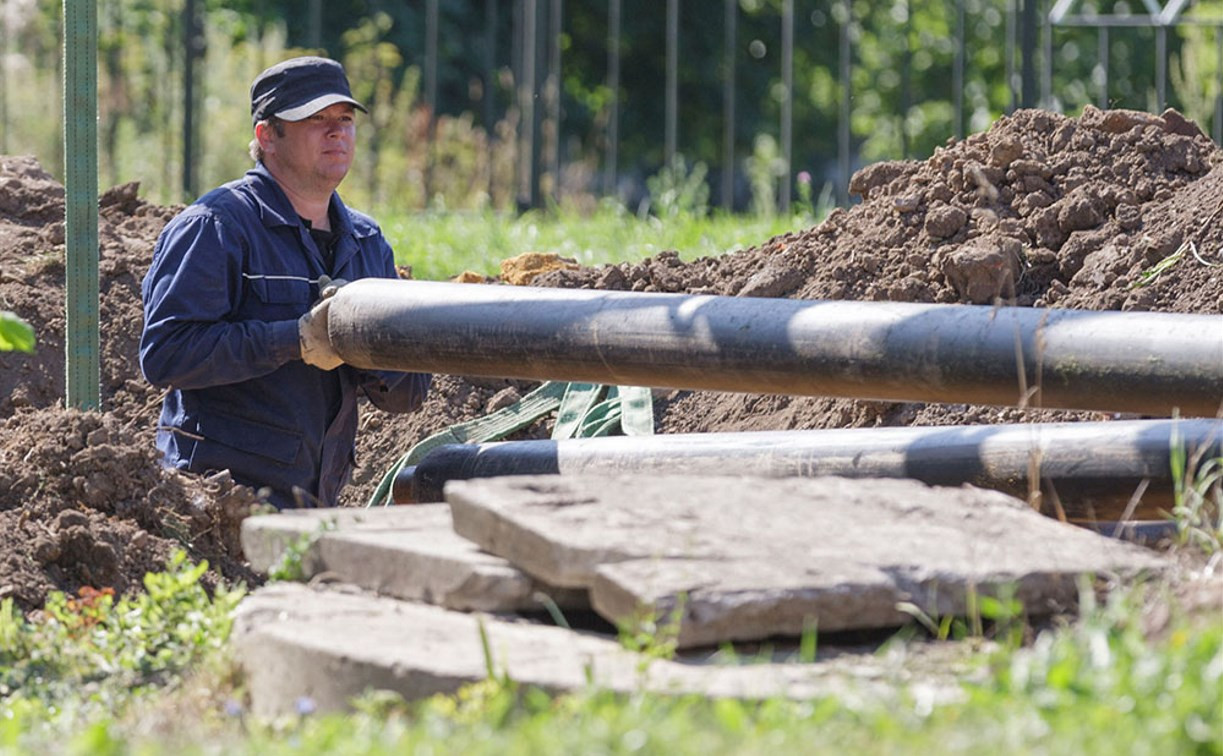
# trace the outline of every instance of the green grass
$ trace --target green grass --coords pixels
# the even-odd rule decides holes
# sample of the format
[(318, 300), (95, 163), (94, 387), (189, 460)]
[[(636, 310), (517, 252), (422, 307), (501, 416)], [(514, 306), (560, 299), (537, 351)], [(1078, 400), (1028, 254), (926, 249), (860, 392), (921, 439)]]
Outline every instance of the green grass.
[(685, 261), (756, 246), (781, 233), (803, 229), (816, 224), (811, 213), (782, 217), (734, 216), (716, 213), (708, 216), (682, 215), (663, 222), (652, 216), (639, 217), (614, 204), (606, 204), (587, 218), (565, 210), (555, 213), (530, 212), (518, 217), (490, 212), (397, 214), (385, 212), (375, 215), (396, 252), (397, 264), (412, 266), (416, 279), (445, 280), (468, 270), (486, 275), (498, 275), (501, 260), (526, 252), (552, 252), (585, 265), (639, 261), (665, 250), (676, 250)]
[(980, 655), (979, 674), (939, 699), (917, 680), (897, 683), (891, 693), (814, 699), (747, 701), (616, 693), (594, 689), (555, 697), (497, 676), (450, 694), (408, 704), (389, 693), (372, 693), (357, 701), (352, 714), (302, 714), (271, 722), (247, 716), (240, 686), (226, 667), (223, 644), (231, 627), (225, 619), (237, 594), (222, 592), (210, 599), (198, 586), (199, 571), (179, 561), (151, 581), (155, 589), (145, 598), (70, 604), (56, 596), (46, 618), (23, 620), (8, 612), (0, 626), (0, 649), (7, 675), (0, 693), (0, 753), (378, 754), (417, 753), (514, 754), (623, 753), (710, 754), (733, 753), (1034, 753), (1223, 754), (1223, 624), (1214, 616), (1171, 614), (1171, 622), (1154, 634), (1143, 626), (1152, 601), (1167, 600), (1157, 584), (1115, 590), (1098, 606), (1088, 581), (1082, 587), (1082, 616), (1077, 622), (1042, 632), (1027, 647), (1004, 641)]

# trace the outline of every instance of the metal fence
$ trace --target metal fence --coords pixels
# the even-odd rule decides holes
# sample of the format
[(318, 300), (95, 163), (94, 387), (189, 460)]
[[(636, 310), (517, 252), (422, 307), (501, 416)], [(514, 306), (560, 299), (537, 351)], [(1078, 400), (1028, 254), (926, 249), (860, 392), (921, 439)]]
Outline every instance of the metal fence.
[[(1120, 27), (1154, 29), (1156, 44), (1150, 62), (1154, 75), (1153, 101), (1161, 111), (1168, 103), (1168, 31), (1187, 26), (1213, 26), (1218, 51), (1214, 82), (1215, 106), (1210, 130), (1216, 142), (1223, 142), (1223, 17), (1205, 18), (1190, 13), (1190, 0), (1170, 0), (1162, 6), (1154, 0), (1142, 0), (1144, 12), (1131, 12), (1123, 2), (1107, 13), (1082, 0), (1058, 0), (1050, 6), (1040, 0), (1005, 0), (1006, 26), (1005, 44), (1006, 76), (1011, 92), (1008, 112), (1023, 107), (1061, 108), (1052, 85), (1058, 32), (1065, 27), (1095, 28), (1099, 35), (1093, 76), (1099, 107), (1109, 108), (1112, 61), (1109, 31)], [(519, 205), (538, 208), (544, 201), (541, 178), (546, 172), (560, 173), (560, 139), (552, 140), (551, 152), (544, 154), (539, 136), (542, 122), (549, 121), (558, 134), (563, 128), (558, 87), (563, 63), (559, 45), (564, 9), (564, 0), (515, 0), (514, 11), (522, 42), (515, 47), (512, 64), (519, 89), (518, 104), (523, 116), (520, 135)], [(841, 204), (848, 202), (848, 185), (854, 157), (850, 126), (853, 114), (852, 74), (855, 61), (853, 4), (847, 0), (834, 0), (827, 8), (839, 27), (839, 80), (841, 95), (837, 124), (838, 137), (836, 195)], [(736, 178), (735, 123), (737, 93), (734, 72), (739, 42), (735, 32), (740, 0), (724, 0), (722, 11), (724, 32), (722, 157), (719, 182), (721, 203), (729, 204)], [(778, 209), (788, 211), (791, 197), (793, 113), (793, 56), (796, 0), (781, 0), (780, 77), (783, 92), (778, 130), (782, 164), (779, 177)], [(680, 149), (677, 143), (680, 97), (677, 85), (678, 50), (681, 42), (678, 20), (679, 0), (665, 0), (665, 6), (652, 12), (666, 13), (666, 56), (664, 126), (664, 163), (669, 165)], [(955, 139), (965, 135), (966, 19), (965, 0), (952, 0), (955, 21), (954, 56), (950, 86)], [(613, 99), (607, 123), (603, 164), (603, 189), (611, 194), (617, 185), (619, 133), (619, 97)], [(619, 94), (622, 1), (608, 0), (608, 89)], [(428, 55), (436, 55), (437, 0), (428, 0), (432, 26), (426, 30)], [(487, 0), (488, 19), (495, 25), (496, 1)], [(437, 58), (426, 62), (425, 72), (437, 72)], [(436, 85), (427, 88), (429, 105), (435, 104)], [(496, 61), (486, 51), (489, 81)]]
[[(596, 179), (581, 190), (623, 196), (627, 184), (642, 192), (642, 175), (671, 164), (677, 156), (693, 157), (680, 125), (693, 114), (678, 73), (687, 30), (680, 28), (681, 9), (702, 8), (701, 24), (721, 30), (720, 64), (708, 74), (720, 84), (720, 115), (709, 109), (707, 124), (720, 116), (720, 154), (702, 156), (714, 169), (709, 185), (716, 205), (742, 208), (745, 178), (744, 135), (735, 131), (760, 100), (742, 92), (735, 69), (752, 63), (743, 31), (749, 0), (645, 2), (607, 0), (596, 5), (605, 12), (606, 76), (597, 83), (614, 94), (599, 117), (601, 131), (595, 141), (583, 134), (582, 156), (565, 153), (574, 128), (562, 102), (561, 81), (566, 59), (560, 40), (571, 30), (567, 13), (579, 9), (590, 17), (590, 0), (485, 0), (462, 19), (462, 45), (441, 36), (454, 33), (455, 23), (439, 0), (408, 0), (419, 21), (419, 45), (404, 53), (421, 71), (421, 96), (428, 112), (439, 118), (452, 103), (439, 102), (439, 72), (460, 63), (482, 80), (481, 96), (461, 103), (487, 131), (513, 111), (515, 154), (513, 190), (519, 209), (545, 206), (564, 190), (560, 178), (576, 160), (598, 159)], [(905, 14), (937, 6), (952, 22), (949, 43), (953, 53), (943, 97), (952, 110), (947, 138), (962, 138), (970, 128), (971, 103), (966, 102), (966, 87), (983, 74), (971, 71), (974, 15), (984, 9), (1005, 19), (1001, 47), (1009, 98), (1004, 110), (1037, 106), (1061, 111), (1064, 101), (1054, 89), (1054, 72), (1067, 38), (1081, 45), (1084, 28), (1096, 31), (1093, 69), (1084, 85), (1102, 109), (1113, 105), (1121, 77), (1115, 76), (1117, 40), (1125, 29), (1145, 29), (1155, 43), (1122, 62), (1150, 73), (1151, 90), (1139, 107), (1163, 108), (1169, 101), (1169, 37), (1195, 26), (1214, 33), (1216, 52), (1212, 78), (1196, 82), (1202, 97), (1214, 97), (1213, 114), (1202, 120), (1216, 141), (1223, 141), (1223, 2), (1195, 3), (1188, 0), (1109, 2), (1074, 0), (888, 0)], [(795, 52), (811, 42), (795, 34), (815, 13), (826, 19), (837, 48), (834, 78), (839, 99), (833, 120), (825, 115), (827, 152), (819, 155), (821, 175), (841, 204), (847, 203), (849, 175), (862, 163), (880, 157), (860, 155), (862, 135), (851, 128), (858, 107), (853, 74), (864, 69), (858, 38), (870, 21), (856, 16), (853, 0), (767, 0), (754, 3), (753, 18), (769, 15), (777, 37), (765, 41), (781, 54), (768, 57), (779, 93), (775, 123), (768, 130), (777, 142), (776, 206), (785, 213), (793, 199), (794, 171), (812, 166), (810, 149), (795, 155), (795, 107), (806, 104), (795, 93)], [(200, 94), (209, 72), (204, 65), (204, 5), (200, 0), (166, 0), (165, 11), (182, 14), (176, 39), (150, 43), (175, 52), (182, 75), (181, 99), (167, 128), (182, 128), (174, 144), (182, 199), (194, 198), (199, 192)], [(623, 51), (639, 41), (625, 38), (625, 12), (665, 19), (664, 58), (659, 85), (643, 93), (621, 78)], [(662, 146), (660, 162), (649, 166), (624, 158), (625, 124), (621, 108), (644, 97), (661, 99), (657, 140)], [(16, 41), (0, 25), (0, 154), (9, 149), (9, 88), (20, 84), (7, 63)], [(294, 22), (303, 26), (307, 43), (318, 44), (323, 26), (321, 0), (308, 0)], [(915, 157), (903, 113), (920, 102), (906, 94), (898, 104), (900, 146), (893, 158)], [(898, 61), (909, 61), (921, 44), (907, 34), (896, 39)], [(423, 172), (427, 197), (435, 166), (431, 160)], [(496, 90), (508, 71), (512, 95)], [(859, 1), (857, 12), (876, 7)], [(104, 7), (114, 14), (117, 1)]]

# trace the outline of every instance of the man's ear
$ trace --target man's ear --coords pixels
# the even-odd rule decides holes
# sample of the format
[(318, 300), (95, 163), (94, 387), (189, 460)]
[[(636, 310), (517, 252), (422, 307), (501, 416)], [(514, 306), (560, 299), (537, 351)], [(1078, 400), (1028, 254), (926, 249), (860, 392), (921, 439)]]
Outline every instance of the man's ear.
[(275, 129), (266, 121), (261, 121), (255, 125), (255, 137), (264, 152), (269, 153), (274, 151), (274, 145), (276, 137)]

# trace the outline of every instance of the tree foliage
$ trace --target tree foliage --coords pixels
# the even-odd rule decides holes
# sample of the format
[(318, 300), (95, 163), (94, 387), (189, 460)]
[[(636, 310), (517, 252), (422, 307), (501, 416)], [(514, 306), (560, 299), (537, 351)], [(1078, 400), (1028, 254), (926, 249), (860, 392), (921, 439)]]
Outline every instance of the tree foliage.
[[(425, 2), (245, 0), (198, 0), (204, 64), (198, 68), (195, 169), (201, 190), (239, 174), (247, 165), (246, 93), (255, 72), (288, 55), (316, 51), (346, 62), (358, 97), (371, 106), (371, 116), (362, 123), (363, 154), (348, 188), (364, 201), (408, 207), (513, 207), (522, 183), (520, 91), (525, 0), (448, 0), (439, 4), (436, 70), (428, 65)], [(845, 117), (839, 53), (844, 34), (853, 46), (849, 120), (853, 163), (924, 156), (955, 134), (981, 130), (1014, 106), (1016, 0), (883, 0), (795, 0), (792, 171), (812, 174), (818, 185), (837, 178), (838, 129)], [(564, 174), (543, 179), (566, 195), (596, 192), (606, 166), (609, 107), (618, 102), (617, 172), (638, 194), (647, 192), (646, 179), (664, 169), (666, 3), (622, 0), (619, 91), (608, 88), (610, 3), (561, 2), (560, 132), (544, 121), (539, 144), (545, 155), (559, 154)], [(103, 0), (99, 4), (101, 180), (112, 184), (138, 178), (156, 199), (188, 200), (182, 192), (186, 0)], [(723, 158), (723, 92), (727, 73), (735, 83), (734, 152), (739, 207), (765, 188), (749, 171), (764, 149), (778, 150), (782, 103), (781, 0), (737, 0), (733, 61), (726, 58), (722, 2), (679, 2), (678, 146), (687, 165), (704, 169), (714, 189)], [(4, 10), (5, 80), (29, 82), (4, 90), (0, 146), (12, 152), (34, 152), (57, 174), (62, 163), (58, 123), (59, 1), (13, 0)], [(1106, 94), (1098, 30), (1085, 27), (1054, 28), (1047, 107), (1073, 113), (1087, 103), (1155, 110), (1155, 32), (1149, 28), (1110, 30)], [(1219, 92), (1215, 36), (1204, 27), (1182, 26), (1169, 29), (1170, 104), (1204, 121), (1212, 120)], [(954, 69), (958, 51), (963, 53), (963, 112), (955, 113)], [(1223, 0), (1201, 0), (1191, 9), (1198, 15), (1223, 14)], [(540, 39), (547, 42), (549, 0), (537, 0)], [(1084, 1), (1079, 11), (1113, 12), (1117, 3)], [(964, 10), (963, 46), (959, 44), (957, 7)], [(548, 59), (542, 47), (536, 63), (542, 71)]]

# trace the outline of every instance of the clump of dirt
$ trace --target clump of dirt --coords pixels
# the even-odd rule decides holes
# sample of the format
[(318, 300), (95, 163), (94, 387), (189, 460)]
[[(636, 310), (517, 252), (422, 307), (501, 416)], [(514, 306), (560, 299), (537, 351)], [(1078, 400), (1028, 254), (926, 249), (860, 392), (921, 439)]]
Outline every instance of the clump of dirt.
[(110, 587), (121, 593), (138, 589), (145, 572), (162, 570), (174, 548), (186, 548), (195, 559), (207, 559), (214, 568), (206, 585), (214, 584), (218, 573), (231, 581), (258, 582), (240, 559), (239, 525), (258, 500), (248, 488), (233, 485), (226, 472), (207, 480), (166, 470), (159, 466), (146, 429), (133, 429), (114, 414), (47, 408), (19, 411), (0, 425), (0, 576), (0, 594), (26, 609), (39, 607), (50, 590), (76, 591), (80, 586)]
[[(1223, 152), (1175, 110), (1156, 115), (1089, 108), (1077, 119), (1029, 109), (998, 120), (988, 131), (942, 147), (929, 160), (877, 163), (854, 175), (851, 186), (862, 202), (834, 212), (821, 224), (730, 255), (685, 262), (673, 251), (638, 262), (579, 269), (565, 265), (530, 278), (533, 285), (771, 297), (978, 303), (1210, 313), (1223, 311)], [(222, 476), (206, 479), (163, 471), (156, 463), (152, 442), (161, 394), (143, 381), (136, 356), (141, 320), (139, 289), (158, 232), (180, 208), (155, 206), (140, 200), (134, 183), (110, 190), (100, 202), (102, 413), (63, 409), (64, 262), (63, 189), (30, 158), (0, 157), (0, 307), (14, 311), (35, 326), (40, 341), (36, 355), (0, 354), (0, 595), (12, 595), (25, 608), (38, 606), (47, 590), (89, 586), (134, 590), (146, 570), (158, 568), (175, 544), (211, 561), (220, 576), (248, 579), (237, 540), (237, 525), (257, 502), (255, 495)], [(659, 433), (1103, 419), (1104, 415), (1026, 409), (679, 391), (660, 394), (655, 408)], [(363, 506), (387, 466), (423, 437), (509, 404), (534, 386), (525, 382), (438, 376), (432, 394), (419, 413), (395, 417), (363, 407), (358, 443), (358, 469), (341, 502)], [(516, 433), (515, 438), (546, 436), (546, 420)]]

